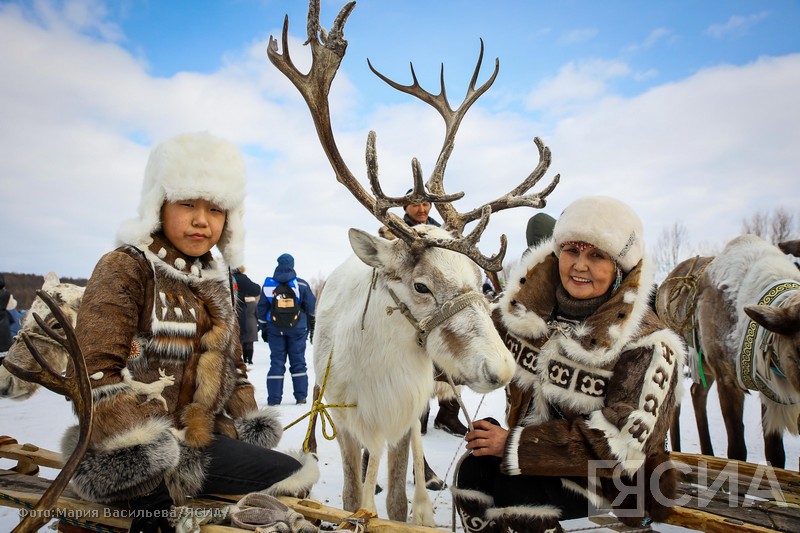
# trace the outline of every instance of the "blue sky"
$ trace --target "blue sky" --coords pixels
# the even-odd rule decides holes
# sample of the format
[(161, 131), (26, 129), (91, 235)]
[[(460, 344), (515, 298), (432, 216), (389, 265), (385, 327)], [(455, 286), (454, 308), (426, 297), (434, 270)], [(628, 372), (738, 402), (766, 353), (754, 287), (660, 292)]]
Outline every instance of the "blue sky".
[[(800, 3), (795, 1), (601, 2), (361, 0), (344, 28), (349, 47), (331, 93), (334, 129), (349, 166), (365, 183), (364, 148), (368, 130), (377, 131), (382, 180), (390, 193), (401, 194), (411, 185), (410, 159), (418, 156), (427, 177), (437, 157), (443, 134), (442, 121), (431, 108), (386, 86), (367, 69), (366, 60), (397, 82), (409, 83), (411, 61), (424, 88), (437, 93), (440, 64), (444, 63), (447, 93), (454, 107), (462, 100), (483, 38), (485, 55), (479, 83), (488, 78), (497, 57), (501, 71), (492, 88), (475, 104), (462, 124), (445, 180), (449, 192), (466, 191), (462, 212), (509, 191), (535, 167), (538, 159), (532, 139), (537, 135), (552, 149), (553, 161), (543, 184), (559, 172), (562, 177), (545, 210), (555, 216), (576, 196), (604, 193), (622, 198), (641, 214), (651, 251), (663, 230), (680, 221), (688, 231), (685, 254), (713, 251), (740, 232), (742, 219), (780, 207), (797, 210), (800, 133)], [(0, 117), (0, 174), (2, 243), (0, 270), (88, 277), (97, 258), (113, 246), (118, 223), (135, 214), (143, 170), (151, 144), (185, 131), (206, 130), (234, 141), (245, 152), (250, 180), (247, 204), (247, 267), (255, 279), (270, 274), (280, 253), (294, 253), (301, 277), (325, 276), (349, 255), (348, 227), (375, 231), (379, 224), (334, 180), (299, 94), (265, 58), (268, 36), (277, 36), (287, 12), (293, 58), (307, 65), (307, 47), (302, 47), (307, 7), (304, 1), (41, 1), (0, 2)], [(508, 261), (516, 260), (524, 248), (524, 227), (532, 209), (516, 209), (495, 215), (480, 246), (487, 253), (494, 253), (500, 233), (509, 235)], [(328, 29), (343, 2), (322, 0), (322, 25)]]

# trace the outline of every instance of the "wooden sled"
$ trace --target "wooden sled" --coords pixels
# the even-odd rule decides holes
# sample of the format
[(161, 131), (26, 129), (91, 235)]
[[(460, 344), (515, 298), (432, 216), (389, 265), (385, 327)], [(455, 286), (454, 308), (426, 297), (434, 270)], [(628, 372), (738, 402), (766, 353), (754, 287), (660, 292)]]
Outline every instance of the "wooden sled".
[[(667, 524), (708, 532), (724, 532), (757, 533), (775, 531), (794, 533), (800, 530), (800, 473), (749, 463), (701, 455), (672, 452), (673, 460), (685, 465), (679, 490), (682, 506), (676, 508)], [(52, 482), (37, 475), (39, 467), (59, 469), (64, 463), (60, 454), (28, 444), (19, 444), (10, 437), (0, 437), (0, 458), (14, 460), (18, 464), (11, 469), (0, 470), (0, 504), (21, 509), (32, 508)], [(393, 533), (433, 533), (447, 530), (424, 527), (378, 518), (363, 510), (353, 513), (328, 506), (314, 500), (280, 497), (281, 501), (313, 522), (334, 530), (354, 530), (356, 522), (360, 523), (366, 532)], [(67, 486), (48, 517), (61, 519), (60, 531), (127, 531), (130, 523), (123, 510), (82, 500)], [(217, 509), (239, 501), (239, 496), (214, 496), (190, 500), (190, 507), (200, 509)], [(204, 533), (227, 533), (245, 530), (229, 526), (208, 524), (200, 527)], [(618, 531), (629, 529), (618, 523), (610, 524), (607, 516), (598, 516), (591, 521)]]

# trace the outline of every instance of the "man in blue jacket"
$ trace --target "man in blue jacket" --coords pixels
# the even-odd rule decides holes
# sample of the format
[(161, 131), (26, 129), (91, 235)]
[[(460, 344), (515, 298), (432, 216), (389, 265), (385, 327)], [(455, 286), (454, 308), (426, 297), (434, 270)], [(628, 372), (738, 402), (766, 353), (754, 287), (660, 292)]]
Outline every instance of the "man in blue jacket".
[[(287, 356), (294, 395), (297, 404), (306, 404), (308, 392), (307, 368), (305, 358), (306, 339), (310, 337), (313, 343), (314, 319), (316, 299), (308, 283), (297, 276), (294, 267), (294, 258), (287, 252), (278, 257), (278, 263), (273, 275), (265, 279), (257, 309), (258, 321), (262, 339), (269, 343), (271, 363), (267, 378), (268, 405), (280, 405), (282, 398)], [(298, 313), (296, 317), (284, 314), (284, 310), (292, 306), (297, 306)]]

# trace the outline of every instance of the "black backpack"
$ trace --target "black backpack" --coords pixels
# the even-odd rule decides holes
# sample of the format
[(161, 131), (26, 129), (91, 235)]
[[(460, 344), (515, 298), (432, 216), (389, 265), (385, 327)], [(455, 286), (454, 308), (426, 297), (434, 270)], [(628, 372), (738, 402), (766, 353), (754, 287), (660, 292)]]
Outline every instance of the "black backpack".
[(300, 315), (300, 307), (297, 296), (292, 288), (287, 282), (283, 282), (276, 287), (273, 292), (270, 311), (270, 320), (273, 325), (279, 328), (286, 329), (295, 327), (299, 321)]

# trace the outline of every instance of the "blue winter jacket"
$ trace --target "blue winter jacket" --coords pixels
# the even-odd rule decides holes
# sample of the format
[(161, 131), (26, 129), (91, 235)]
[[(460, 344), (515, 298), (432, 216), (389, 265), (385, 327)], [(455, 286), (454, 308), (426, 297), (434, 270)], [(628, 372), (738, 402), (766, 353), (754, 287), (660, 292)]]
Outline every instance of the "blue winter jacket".
[(316, 299), (308, 283), (304, 280), (295, 276), (292, 271), (292, 277), (284, 280), (285, 276), (267, 277), (264, 282), (262, 288), (262, 297), (259, 299), (257, 307), (257, 315), (260, 329), (263, 329), (264, 325), (268, 325), (268, 330), (282, 330), (270, 322), (270, 312), (273, 294), (274, 289), (282, 282), (288, 282), (298, 297), (299, 304), (301, 309), (300, 319), (294, 328), (288, 328), (293, 331), (300, 330), (306, 330), (308, 325), (307, 316), (314, 316), (315, 310)]

